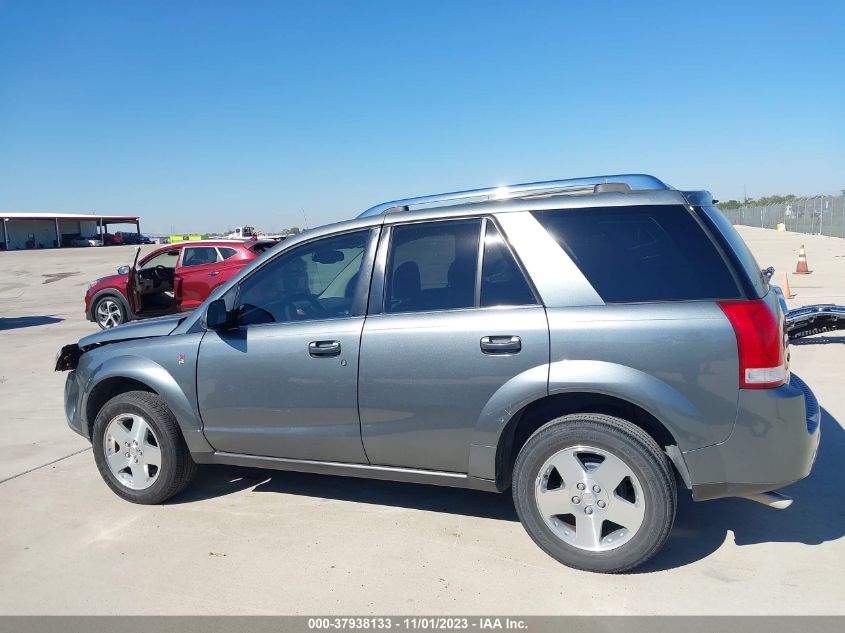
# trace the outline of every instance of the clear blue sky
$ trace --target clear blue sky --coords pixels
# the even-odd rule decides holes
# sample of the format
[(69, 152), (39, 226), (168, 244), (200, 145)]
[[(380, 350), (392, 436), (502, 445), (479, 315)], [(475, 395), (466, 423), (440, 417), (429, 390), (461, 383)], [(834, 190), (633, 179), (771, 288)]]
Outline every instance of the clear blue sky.
[(634, 171), (653, 173), (679, 188), (708, 188), (721, 199), (780, 193), (838, 193), (845, 185), (845, 2), (672, 2), (662, 3), (554, 2), (302, 2), (0, 1), (0, 211), (138, 212), (147, 231), (220, 229), (243, 223), (270, 229), (303, 224), (303, 207), (311, 226), (344, 218), (385, 199), (465, 188), (563, 177)]

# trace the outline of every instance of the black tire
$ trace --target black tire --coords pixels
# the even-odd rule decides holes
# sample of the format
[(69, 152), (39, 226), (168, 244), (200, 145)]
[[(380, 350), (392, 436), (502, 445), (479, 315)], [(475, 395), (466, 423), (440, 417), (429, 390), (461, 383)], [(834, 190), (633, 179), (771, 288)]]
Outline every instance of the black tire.
[[(191, 481), (196, 473), (197, 467), (189, 452), (174, 415), (157, 394), (140, 391), (132, 391), (115, 396), (102, 407), (95, 420), (92, 431), (92, 439), (95, 461), (102, 477), (116, 494), (127, 501), (140, 504), (158, 504), (180, 493)], [(141, 415), (152, 429), (161, 454), (161, 464), (154, 482), (147, 489), (137, 490), (127, 487), (112, 472), (108, 465), (104, 445), (107, 426), (114, 418), (127, 414)]]
[[(101, 329), (109, 329), (118, 325), (125, 323), (129, 320), (126, 308), (120, 298), (110, 294), (106, 294), (98, 298), (94, 303), (91, 309), (91, 315), (93, 319)], [(115, 306), (117, 311), (114, 315), (113, 321), (119, 318), (119, 323), (115, 323), (111, 325), (102, 322), (99, 310), (104, 305)]]
[[(580, 413), (563, 416), (551, 421), (536, 431), (520, 450), (514, 466), (512, 491), (517, 512), (524, 528), (541, 549), (563, 564), (578, 569), (602, 573), (620, 573), (641, 565), (655, 555), (665, 543), (673, 525), (676, 511), (677, 492), (671, 464), (656, 442), (640, 428), (626, 420), (603, 414)], [(645, 503), (641, 525), (624, 545), (605, 551), (589, 551), (567, 542), (549, 526), (538, 508), (535, 489), (543, 475), (540, 471), (551, 457), (563, 450), (577, 446), (589, 446), (601, 449), (621, 460), (638, 479)]]

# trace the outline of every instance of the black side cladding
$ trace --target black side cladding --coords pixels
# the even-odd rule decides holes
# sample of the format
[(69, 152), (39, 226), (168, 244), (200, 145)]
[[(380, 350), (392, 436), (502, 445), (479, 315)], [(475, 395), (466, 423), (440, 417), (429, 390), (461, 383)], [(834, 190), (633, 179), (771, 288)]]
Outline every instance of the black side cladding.
[(62, 347), (56, 358), (55, 371), (67, 371), (77, 369), (79, 359), (83, 353), (78, 344), (70, 344)]

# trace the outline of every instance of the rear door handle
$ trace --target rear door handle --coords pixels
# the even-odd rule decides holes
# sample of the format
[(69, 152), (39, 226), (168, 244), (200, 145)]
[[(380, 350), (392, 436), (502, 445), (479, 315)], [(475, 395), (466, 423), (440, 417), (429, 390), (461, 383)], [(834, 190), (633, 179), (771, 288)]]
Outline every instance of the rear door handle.
[(207, 274), (210, 276), (216, 276), (220, 274), (220, 271), (212, 271)]
[(339, 341), (314, 341), (309, 343), (308, 347), (309, 353), (311, 357), (317, 357), (336, 356), (341, 353), (341, 345)]
[(521, 340), (519, 336), (505, 335), (499, 336), (486, 336), (481, 338), (480, 345), (482, 352), (486, 354), (503, 354), (518, 353), (521, 349)]

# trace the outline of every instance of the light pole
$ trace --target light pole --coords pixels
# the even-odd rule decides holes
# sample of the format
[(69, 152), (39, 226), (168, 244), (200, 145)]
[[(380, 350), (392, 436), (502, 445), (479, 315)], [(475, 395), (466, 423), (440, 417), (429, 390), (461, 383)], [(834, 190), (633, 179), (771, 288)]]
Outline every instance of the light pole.
[(841, 208), (842, 214), (842, 232), (841, 237), (845, 238), (845, 189), (841, 189), (842, 197), (842, 204)]

